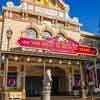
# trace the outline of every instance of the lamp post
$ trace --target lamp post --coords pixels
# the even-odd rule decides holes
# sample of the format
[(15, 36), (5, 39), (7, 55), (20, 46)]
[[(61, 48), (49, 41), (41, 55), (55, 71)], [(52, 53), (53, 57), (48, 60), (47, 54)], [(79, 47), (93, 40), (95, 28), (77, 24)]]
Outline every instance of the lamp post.
[(84, 100), (88, 97), (86, 97), (86, 92), (84, 86), (85, 88), (85, 84), (83, 72), (82, 62), (80, 60), (80, 71), (81, 81), (81, 85), (82, 97)]
[(6, 31), (7, 41), (7, 50), (9, 50), (10, 42), (10, 40), (12, 36), (13, 32), (11, 28), (9, 27), (10, 28)]
[[(4, 71), (5, 75), (4, 77), (4, 81), (3, 85), (4, 83), (5, 95), (5, 100), (8, 100), (8, 94), (6, 90), (7, 89), (7, 85), (8, 73), (8, 68), (9, 64), (8, 59), (9, 61), (8, 56), (8, 54), (6, 57)], [(7, 31), (6, 30), (7, 42), (7, 51), (9, 51), (9, 47), (10, 41), (11, 38), (13, 33), (10, 27), (9, 27)]]

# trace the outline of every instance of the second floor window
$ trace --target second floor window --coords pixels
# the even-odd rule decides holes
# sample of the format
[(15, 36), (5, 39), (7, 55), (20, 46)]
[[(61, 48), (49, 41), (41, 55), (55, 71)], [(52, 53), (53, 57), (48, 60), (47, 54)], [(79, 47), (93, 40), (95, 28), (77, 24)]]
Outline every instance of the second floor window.
[(37, 33), (34, 29), (30, 28), (28, 28), (26, 32), (26, 33), (25, 37), (33, 39), (37, 38)]
[(52, 36), (50, 32), (46, 31), (44, 33), (43, 31), (43, 36), (41, 37), (46, 38), (50, 38)]
[(64, 41), (66, 39), (63, 33), (59, 33), (58, 35), (59, 39), (60, 40)]

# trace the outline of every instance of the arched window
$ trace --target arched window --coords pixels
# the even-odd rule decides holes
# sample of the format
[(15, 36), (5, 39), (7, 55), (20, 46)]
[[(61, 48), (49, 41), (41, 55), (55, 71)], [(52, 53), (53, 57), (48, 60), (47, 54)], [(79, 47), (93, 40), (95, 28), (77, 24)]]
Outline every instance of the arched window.
[(45, 38), (49, 38), (53, 35), (49, 32), (47, 31), (44, 31), (43, 34), (43, 36), (41, 37)]
[(60, 40), (65, 40), (66, 39), (63, 33), (58, 33), (58, 36)]
[(37, 38), (37, 32), (33, 29), (32, 28), (28, 28), (26, 32), (26, 35), (24, 35), (28, 38), (34, 38), (32, 39)]

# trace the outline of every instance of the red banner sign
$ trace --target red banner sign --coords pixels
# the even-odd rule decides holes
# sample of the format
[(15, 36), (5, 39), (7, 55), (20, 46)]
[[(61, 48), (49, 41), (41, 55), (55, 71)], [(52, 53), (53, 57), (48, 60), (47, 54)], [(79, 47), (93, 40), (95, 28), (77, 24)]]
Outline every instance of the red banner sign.
[(76, 54), (74, 55), (83, 54), (96, 55), (97, 54), (97, 50), (94, 48), (84, 46), (80, 46), (79, 43), (71, 39), (66, 40), (62, 41), (60, 41), (58, 37), (53, 37), (55, 38), (40, 39), (33, 39), (25, 38), (21, 38), (18, 40), (18, 44), (21, 46), (34, 48), (45, 49), (51, 52), (59, 53), (66, 54)]

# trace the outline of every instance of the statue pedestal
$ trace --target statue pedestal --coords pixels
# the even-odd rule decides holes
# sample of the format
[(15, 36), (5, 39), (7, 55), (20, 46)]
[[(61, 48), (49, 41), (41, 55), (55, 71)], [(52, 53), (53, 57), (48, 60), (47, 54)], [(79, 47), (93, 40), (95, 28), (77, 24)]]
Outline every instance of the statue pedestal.
[(51, 87), (49, 86), (44, 86), (43, 89), (42, 93), (42, 97), (41, 100), (50, 100), (51, 96)]

